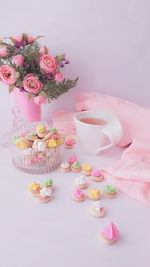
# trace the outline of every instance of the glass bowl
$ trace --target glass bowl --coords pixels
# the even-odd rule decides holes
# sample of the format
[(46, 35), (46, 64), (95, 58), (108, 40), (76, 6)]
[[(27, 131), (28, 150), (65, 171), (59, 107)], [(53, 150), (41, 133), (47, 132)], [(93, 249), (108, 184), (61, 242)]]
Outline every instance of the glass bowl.
[[(29, 123), (22, 126), (19, 130), (15, 131), (11, 135), (11, 137), (6, 139), (4, 145), (4, 141), (3, 143), (3, 147), (7, 143), (7, 147), (9, 145), (11, 151), (12, 159), (14, 166), (18, 169), (22, 171), (24, 171), (28, 173), (38, 174), (47, 173), (59, 167), (60, 163), (62, 162), (62, 158), (64, 149), (64, 142), (59, 145), (55, 147), (49, 148), (47, 148), (43, 151), (38, 151), (30, 147), (23, 149), (21, 149), (15, 146), (12, 141), (12, 137), (14, 136), (27, 135), (25, 134), (31, 131), (35, 131), (36, 126), (40, 124), (44, 125), (46, 128), (50, 128), (46, 122), (40, 122), (42, 121), (39, 122)], [(64, 139), (62, 135), (60, 136)]]

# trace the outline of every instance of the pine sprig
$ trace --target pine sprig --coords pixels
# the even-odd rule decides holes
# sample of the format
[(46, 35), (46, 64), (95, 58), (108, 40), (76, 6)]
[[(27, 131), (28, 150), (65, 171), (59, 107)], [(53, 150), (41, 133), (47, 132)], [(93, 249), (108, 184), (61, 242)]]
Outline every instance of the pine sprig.
[(46, 93), (48, 97), (48, 101), (50, 102), (52, 100), (56, 99), (61, 95), (65, 93), (70, 89), (76, 86), (76, 84), (78, 80), (78, 78), (74, 79), (76, 80), (64, 79), (62, 82), (58, 83), (57, 82), (53, 80), (48, 82), (45, 86), (44, 88), (44, 92)]

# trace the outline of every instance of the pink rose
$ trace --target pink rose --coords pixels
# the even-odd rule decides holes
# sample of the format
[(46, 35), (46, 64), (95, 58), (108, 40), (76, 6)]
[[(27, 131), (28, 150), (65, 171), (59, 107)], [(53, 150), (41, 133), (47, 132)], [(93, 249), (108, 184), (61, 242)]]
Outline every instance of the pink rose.
[(3, 45), (1, 45), (0, 48), (0, 58), (3, 58), (7, 57), (9, 53), (8, 50), (7, 46)]
[(6, 65), (2, 65), (0, 68), (0, 77), (3, 82), (8, 85), (13, 85), (16, 81), (16, 73), (14, 69), (15, 68), (13, 68), (10, 66)]
[(56, 67), (57, 67), (56, 63), (55, 58), (54, 58), (51, 56), (47, 54), (43, 55), (40, 59), (40, 60), (39, 64), (42, 70), (46, 73), (53, 73), (51, 72), (55, 71)]
[[(20, 43), (24, 40), (22, 40), (23, 34), (15, 36), (14, 35), (13, 39), (18, 42)], [(27, 34), (28, 43), (32, 43), (34, 40), (35, 39), (31, 36)]]
[(55, 81), (60, 82), (64, 79), (64, 77), (62, 73), (61, 72), (57, 72), (54, 76)]
[(42, 56), (46, 54), (48, 54), (48, 50), (46, 46), (42, 46), (39, 51), (40, 55)]
[(29, 74), (28, 74), (24, 77), (23, 82), (23, 86), (26, 91), (30, 93), (35, 94), (42, 90), (43, 85), (33, 73)]
[(46, 99), (44, 97), (40, 96), (36, 96), (35, 98), (34, 96), (34, 101), (37, 105), (46, 104)]
[(20, 54), (17, 55), (12, 57), (13, 62), (18, 66), (22, 66), (24, 61), (24, 57)]

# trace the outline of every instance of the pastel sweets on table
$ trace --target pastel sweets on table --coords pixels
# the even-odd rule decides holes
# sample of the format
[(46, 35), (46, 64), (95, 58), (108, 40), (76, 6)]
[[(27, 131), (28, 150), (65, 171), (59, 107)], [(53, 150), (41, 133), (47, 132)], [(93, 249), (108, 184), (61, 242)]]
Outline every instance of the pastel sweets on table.
[(50, 201), (52, 197), (52, 189), (48, 189), (48, 188), (44, 186), (40, 191), (38, 195), (37, 194), (38, 201), (39, 199), (41, 203), (46, 203)]
[(48, 189), (54, 190), (53, 181), (53, 179), (49, 179), (43, 183), (43, 186), (47, 188)]
[(65, 148), (68, 149), (72, 149), (74, 144), (73, 140), (68, 140), (66, 141), (65, 142)]
[(102, 171), (100, 170), (92, 170), (91, 173), (91, 179), (96, 182), (100, 182), (104, 179), (103, 176)]
[(107, 225), (101, 233), (101, 236), (103, 240), (104, 240), (106, 244), (112, 244), (116, 242), (118, 240), (119, 236), (119, 232), (117, 228), (113, 222), (110, 222), (108, 226)]
[(69, 165), (70, 163), (70, 168), (71, 166), (74, 162), (77, 162), (77, 160), (76, 156), (72, 156), (74, 157), (70, 157), (68, 160)]
[(42, 123), (36, 125), (34, 124), (29, 127), (29, 126), (24, 130), (17, 131), (17, 134), (12, 137), (12, 143), (13, 161), (16, 167), (18, 167), (25, 171), (29, 171), (34, 173), (38, 173), (47, 172), (59, 166), (61, 161), (62, 151), (64, 139), (60, 132), (55, 128), (49, 128), (47, 124)]
[(43, 139), (45, 141), (52, 138), (55, 140), (58, 140), (59, 136), (56, 134), (58, 133), (57, 129), (52, 127), (53, 128), (50, 128), (48, 132), (46, 134)]
[(79, 188), (75, 189), (75, 191), (73, 193), (73, 199), (78, 202), (81, 202), (85, 200), (85, 197), (86, 199), (84, 192), (80, 189)]
[(82, 164), (82, 171), (85, 176), (90, 176), (91, 174), (92, 168), (91, 164)]
[(90, 207), (89, 210), (91, 215), (98, 218), (103, 217), (105, 214), (105, 210), (103, 206), (101, 204), (100, 200), (96, 200), (98, 201), (93, 201), (93, 202)]
[(47, 133), (46, 127), (44, 125), (40, 124), (36, 127), (36, 133), (39, 138), (44, 138)]
[(68, 149), (72, 149), (74, 144), (76, 143), (76, 140), (72, 137), (67, 137), (65, 143), (65, 148)]
[(85, 175), (80, 174), (82, 175), (78, 175), (80, 176), (76, 177), (75, 182), (76, 187), (80, 189), (86, 189), (88, 185), (86, 180), (84, 176)]
[(38, 140), (38, 137), (35, 131), (32, 131), (26, 134), (26, 138), (28, 141), (32, 141), (32, 142), (36, 140), (37, 138)]
[(28, 187), (29, 191), (31, 192), (32, 196), (36, 197), (36, 199), (38, 199), (41, 203), (45, 203), (49, 202), (52, 198), (52, 196), (54, 189), (53, 183), (53, 179), (49, 179), (43, 183), (43, 186), (42, 186), (39, 184), (35, 182), (31, 183)]
[(71, 140), (73, 143), (74, 145), (76, 143), (76, 139), (73, 137), (66, 137), (66, 141)]
[(13, 141), (13, 145), (14, 143), (16, 147), (21, 149), (25, 149), (30, 147), (31, 146), (29, 141), (25, 138), (21, 136), (17, 139), (16, 140), (15, 144)]
[(82, 168), (81, 169), (81, 164), (78, 162), (74, 162), (71, 166), (71, 170), (74, 172), (81, 172)]
[(106, 185), (105, 184), (103, 191), (103, 195), (106, 197), (110, 198), (114, 198), (115, 197), (117, 192), (114, 186)]
[(34, 197), (38, 197), (37, 196), (39, 193), (41, 189), (41, 188), (40, 184), (39, 184), (35, 182), (34, 182), (32, 183), (28, 186), (28, 188), (29, 190)]
[(61, 163), (60, 168), (61, 171), (65, 172), (69, 172), (70, 170), (70, 164), (67, 162), (63, 162), (65, 163)]
[(95, 201), (100, 199), (100, 191), (95, 188), (90, 188), (88, 191), (88, 198)]

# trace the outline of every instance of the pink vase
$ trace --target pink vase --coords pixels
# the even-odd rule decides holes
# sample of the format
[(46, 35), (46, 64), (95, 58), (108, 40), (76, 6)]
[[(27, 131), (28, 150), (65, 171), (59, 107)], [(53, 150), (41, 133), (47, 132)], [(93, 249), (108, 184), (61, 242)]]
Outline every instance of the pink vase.
[(28, 96), (28, 95), (25, 91), (21, 91), (17, 88), (14, 88), (13, 92), (14, 96), (14, 105), (18, 108), (19, 108), (22, 115), (25, 119), (26, 121), (31, 122), (40, 121), (41, 119), (41, 105), (39, 105), (35, 104), (33, 98), (29, 99)]

